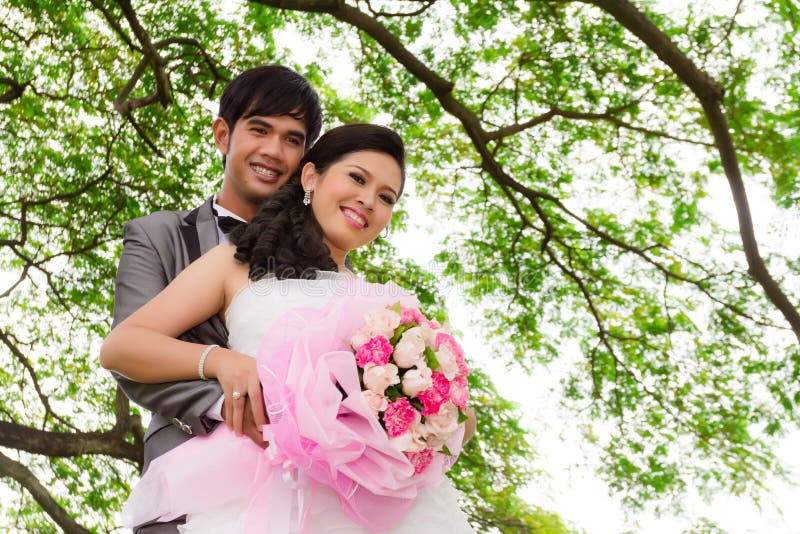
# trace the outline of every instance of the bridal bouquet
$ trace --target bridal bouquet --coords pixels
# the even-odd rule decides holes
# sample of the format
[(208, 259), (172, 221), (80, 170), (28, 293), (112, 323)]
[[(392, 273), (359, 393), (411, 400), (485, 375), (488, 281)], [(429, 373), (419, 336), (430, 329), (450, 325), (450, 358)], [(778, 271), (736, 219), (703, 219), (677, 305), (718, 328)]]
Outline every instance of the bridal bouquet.
[(375, 284), (354, 280), (342, 286), (326, 305), (320, 308), (294, 308), (275, 321), (263, 339), (256, 362), (270, 421), (264, 431), (270, 446), (265, 450), (293, 487), (324, 485), (335, 491), (342, 508), (353, 521), (370, 530), (383, 530), (401, 522), (422, 489), (439, 484), (461, 450), (464, 432), (464, 412), (468, 396), (466, 377), (469, 372), (460, 346), (445, 329), (419, 312), (419, 300), (392, 283)]
[(454, 338), (434, 320), (429, 319), (415, 307), (405, 307), (398, 302), (391, 306), (367, 313), (364, 318), (365, 326), (355, 332), (350, 341), (358, 367), (363, 397), (378, 418), (393, 447), (405, 454), (414, 467), (414, 474), (418, 475), (428, 468), (435, 454), (453, 455), (446, 444), (462, 427), (467, 418), (465, 413), (469, 392), (466, 378), (470, 371), (464, 360), (463, 350)]

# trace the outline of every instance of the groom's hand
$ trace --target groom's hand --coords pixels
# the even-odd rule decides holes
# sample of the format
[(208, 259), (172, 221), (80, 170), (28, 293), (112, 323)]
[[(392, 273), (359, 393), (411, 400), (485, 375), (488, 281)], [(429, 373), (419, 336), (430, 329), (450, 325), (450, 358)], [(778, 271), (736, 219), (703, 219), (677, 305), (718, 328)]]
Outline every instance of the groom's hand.
[[(249, 395), (245, 399), (245, 404), (243, 412), (242, 433), (248, 436), (255, 444), (264, 449), (269, 445), (269, 442), (264, 440), (260, 426), (256, 423)], [(225, 404), (228, 400), (224, 400), (222, 408), (222, 416), (225, 417), (227, 413)], [(269, 421), (265, 413), (264, 417)], [(226, 419), (225, 423), (230, 423)]]

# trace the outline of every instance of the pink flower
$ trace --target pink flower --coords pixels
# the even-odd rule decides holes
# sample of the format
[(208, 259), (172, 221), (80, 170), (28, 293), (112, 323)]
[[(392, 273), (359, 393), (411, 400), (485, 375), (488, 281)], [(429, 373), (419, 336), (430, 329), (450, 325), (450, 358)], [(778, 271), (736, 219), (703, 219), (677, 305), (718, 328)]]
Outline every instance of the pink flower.
[(394, 331), (400, 324), (400, 315), (389, 309), (384, 309), (365, 315), (366, 326), (372, 335), (382, 335), (388, 339), (392, 337)]
[(428, 322), (424, 315), (416, 308), (409, 308), (401, 306), (401, 316), (400, 323), (401, 325), (411, 323), (415, 323), (419, 325), (426, 324)]
[(404, 453), (414, 467), (414, 474), (418, 474), (424, 471), (430, 464), (433, 458), (433, 450), (429, 447), (417, 452), (406, 452)]
[(398, 436), (389, 439), (390, 444), (397, 450), (401, 452), (416, 452), (420, 451), (428, 446), (425, 440), (428, 431), (423, 423), (421, 423), (421, 417), (419, 413), (415, 411), (414, 420), (406, 431)]
[(390, 438), (396, 437), (406, 432), (414, 421), (417, 416), (417, 411), (409, 402), (408, 397), (401, 397), (389, 404), (383, 416), (385, 427)]
[(398, 384), (400, 380), (398, 373), (398, 368), (392, 364), (381, 365), (367, 364), (364, 370), (362, 378), (365, 387), (376, 394), (383, 395), (387, 387), (391, 385)]
[(406, 371), (402, 379), (402, 392), (411, 397), (415, 397), (422, 391), (426, 390), (432, 386), (432, 373), (430, 369), (423, 364), (418, 364), (417, 368), (413, 368)]
[(459, 370), (459, 373), (464, 376), (468, 376), (471, 372), (465, 362), (463, 350), (456, 340), (449, 334), (442, 332), (438, 332), (436, 339), (436, 350), (438, 351), (445, 347), (455, 356), (455, 360)]
[(432, 329), (437, 330), (441, 328), (441, 326), (439, 322), (435, 319), (431, 319), (428, 323), (428, 324)]
[(466, 408), (466, 404), (469, 397), (469, 392), (467, 380), (464, 376), (459, 376), (450, 381), (450, 400), (457, 406), (463, 409)]
[(394, 360), (398, 367), (403, 368), (409, 368), (419, 364), (423, 361), (423, 355), (425, 348), (425, 344), (420, 327), (413, 327), (404, 332), (394, 351)]
[(445, 441), (458, 429), (458, 408), (451, 402), (444, 402), (437, 413), (426, 416), (425, 426), (428, 432), (436, 436), (440, 440)]
[(381, 411), (385, 411), (388, 406), (388, 399), (384, 395), (378, 394), (370, 390), (363, 390), (361, 393), (363, 397), (367, 404), (373, 412), (377, 415)]
[(440, 366), (437, 370), (444, 375), (448, 380), (452, 380), (459, 372), (457, 357), (452, 351), (449, 345), (442, 344), (439, 349), (435, 354)]
[(449, 395), (450, 383), (444, 375), (440, 373), (432, 373), (432, 386), (418, 394), (418, 398), (423, 403), (422, 415), (426, 416), (436, 414), (443, 403), (449, 399)]
[(393, 351), (393, 348), (388, 339), (380, 334), (371, 338), (356, 351), (356, 358), (358, 366), (363, 368), (369, 363), (377, 365), (384, 365), (388, 363), (389, 358)]
[(365, 343), (371, 339), (368, 329), (364, 327), (353, 334), (350, 341), (351, 347), (355, 350), (360, 349)]

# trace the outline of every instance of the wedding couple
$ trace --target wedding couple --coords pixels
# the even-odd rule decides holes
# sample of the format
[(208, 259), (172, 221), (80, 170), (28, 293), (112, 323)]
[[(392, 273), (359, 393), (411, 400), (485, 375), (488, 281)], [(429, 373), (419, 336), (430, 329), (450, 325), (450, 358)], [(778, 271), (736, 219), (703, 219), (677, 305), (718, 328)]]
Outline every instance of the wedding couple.
[[(291, 310), (319, 308), (337, 298), (337, 289), (356, 276), (346, 267), (348, 252), (373, 241), (390, 222), (393, 207), (402, 195), (405, 179), (403, 142), (394, 131), (375, 125), (345, 125), (328, 131), (309, 149), (321, 129), (322, 116), (317, 94), (304, 78), (288, 68), (271, 65), (251, 69), (238, 76), (224, 90), (213, 129), (214, 140), (222, 156), (224, 175), (221, 190), (192, 212), (159, 212), (127, 223), (117, 279), (113, 328), (101, 351), (101, 364), (112, 371), (128, 397), (154, 413), (145, 438), (145, 472), (126, 511), (137, 532), (236, 532), (260, 524), (260, 532), (363, 532), (343, 511), (333, 491), (325, 487), (300, 487), (285, 476), (271, 487), (268, 499), (254, 487), (240, 488), (242, 479), (256, 483), (277, 466), (264, 463), (266, 443), (261, 430), (268, 421), (254, 356), (271, 325)], [(455, 489), (447, 481), (421, 491), (406, 517), (389, 532), (472, 532), (457, 504)], [(474, 414), (469, 414), (468, 435), (474, 430)], [(284, 525), (265, 515), (286, 517)]]

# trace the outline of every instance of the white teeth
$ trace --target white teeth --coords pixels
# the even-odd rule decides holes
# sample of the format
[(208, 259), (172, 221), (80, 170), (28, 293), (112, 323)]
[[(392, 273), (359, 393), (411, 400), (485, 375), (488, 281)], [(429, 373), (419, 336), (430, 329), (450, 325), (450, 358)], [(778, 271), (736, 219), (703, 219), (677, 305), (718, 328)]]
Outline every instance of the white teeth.
[(355, 213), (349, 210), (343, 210), (345, 215), (346, 216), (357, 223), (362, 226), (366, 226), (366, 221), (361, 217)]
[(261, 166), (255, 165), (251, 165), (251, 167), (256, 173), (269, 177), (273, 177), (278, 176), (278, 173)]

